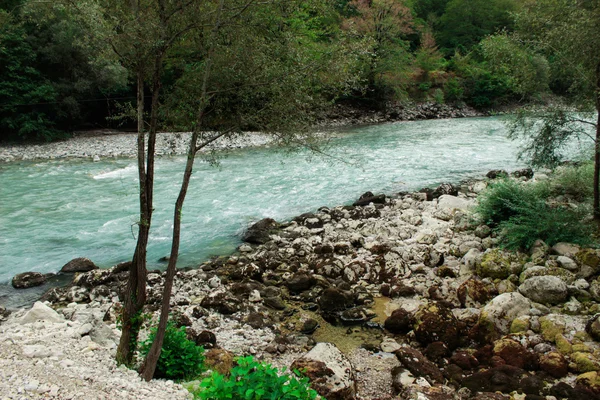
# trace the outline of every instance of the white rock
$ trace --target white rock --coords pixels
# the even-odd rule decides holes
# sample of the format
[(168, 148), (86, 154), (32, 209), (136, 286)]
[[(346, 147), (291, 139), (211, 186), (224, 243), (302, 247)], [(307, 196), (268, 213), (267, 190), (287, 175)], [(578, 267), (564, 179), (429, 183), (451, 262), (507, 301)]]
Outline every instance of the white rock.
[(441, 195), (438, 200), (438, 208), (447, 209), (469, 210), (474, 204), (473, 201), (458, 197), (449, 195)]
[(216, 288), (220, 286), (221, 284), (221, 279), (217, 276), (216, 275), (214, 276), (208, 280), (208, 283), (209, 287), (214, 288)]
[(249, 296), (248, 300), (251, 302), (260, 302), (261, 300), (261, 296), (259, 291), (257, 290), (253, 290), (249, 295)]
[(33, 358), (41, 358), (50, 357), (53, 353), (52, 349), (43, 345), (26, 345), (22, 348), (24, 357)]
[(480, 316), (480, 321), (485, 324), (492, 323), (498, 334), (508, 334), (511, 323), (517, 317), (528, 314), (532, 304), (530, 300), (518, 292), (503, 293), (491, 300), (483, 309)]
[(565, 256), (558, 256), (557, 258), (557, 262), (564, 268), (570, 271), (577, 271), (579, 268), (576, 262), (570, 258)]
[(556, 304), (565, 301), (568, 295), (568, 291), (566, 283), (562, 281), (558, 276), (537, 276), (526, 279), (519, 287), (519, 292), (535, 302), (545, 304)]
[(56, 323), (63, 322), (64, 318), (51, 308), (44, 304), (40, 302), (36, 302), (33, 306), (23, 317), (20, 321), (21, 324), (25, 324), (34, 323), (40, 320), (45, 321)]
[(326, 369), (330, 370), (332, 374), (325, 377), (326, 381), (325, 385), (328, 392), (334, 394), (334, 398), (353, 398), (356, 392), (356, 384), (352, 365), (345, 355), (332, 343), (318, 343), (315, 347), (292, 364), (292, 368), (295, 363), (305, 360), (320, 362), (324, 363)]
[(397, 350), (401, 348), (400, 344), (396, 343), (398, 342), (392, 338), (385, 338), (380, 345), (380, 348), (383, 352), (392, 353)]

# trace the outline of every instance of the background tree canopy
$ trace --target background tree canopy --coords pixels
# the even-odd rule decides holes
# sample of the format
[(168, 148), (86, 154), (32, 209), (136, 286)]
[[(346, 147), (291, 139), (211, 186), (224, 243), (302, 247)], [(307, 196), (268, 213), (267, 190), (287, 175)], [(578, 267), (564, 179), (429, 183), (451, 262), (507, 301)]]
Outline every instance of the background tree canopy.
[[(513, 103), (543, 102), (555, 95), (573, 99), (586, 92), (588, 105), (594, 72), (589, 64), (598, 50), (595, 2), (556, 0), (533, 1), (495, 0), (325, 0), (286, 6), (281, 3), (260, 21), (245, 20), (238, 28), (246, 34), (245, 43), (238, 42), (229, 49), (236, 52), (257, 50), (272, 56), (279, 52), (281, 59), (297, 57), (316, 65), (327, 65), (327, 69), (319, 67), (312, 78), (296, 84), (312, 85), (322, 101), (379, 108), (402, 102), (458, 103), (486, 109)], [(128, 31), (132, 24), (117, 24), (132, 16), (106, 12), (106, 6), (118, 11), (120, 2), (104, 0), (75, 0), (52, 2), (39, 2), (32, 0), (2, 0), (0, 6), (0, 140), (51, 140), (63, 137), (75, 129), (114, 127), (135, 129), (137, 71), (142, 64), (149, 72), (153, 44), (134, 40), (151, 37), (152, 26), (138, 26), (139, 32)], [(202, 55), (196, 39), (186, 38), (166, 54), (159, 101), (166, 106), (158, 117), (160, 129), (180, 129), (186, 124), (188, 104), (175, 104), (174, 97), (193, 103), (193, 93), (183, 93), (181, 85), (202, 69)], [(268, 91), (285, 90), (274, 80), (270, 89), (258, 86), (249, 65), (223, 68), (222, 79), (235, 83), (240, 88), (255, 85), (255, 91), (232, 91), (219, 98), (220, 112), (205, 123), (217, 126), (228, 120), (237, 120), (251, 130), (259, 121), (239, 118), (241, 110), (260, 106)], [(255, 22), (270, 30), (271, 41), (261, 41)], [(153, 10), (141, 4), (139, 19), (151, 22)], [(146, 45), (150, 46), (144, 61), (139, 66), (131, 60), (141, 60), (139, 52)], [(328, 65), (324, 54), (334, 54), (338, 62)], [(282, 64), (270, 64), (273, 75)], [(345, 85), (338, 84), (340, 75), (346, 78)], [(553, 18), (549, 28), (543, 16)], [(590, 50), (584, 54), (576, 50), (584, 47)], [(143, 111), (150, 113), (150, 107), (147, 101)], [(114, 27), (123, 30), (116, 38)], [(272, 108), (270, 112), (286, 112)]]

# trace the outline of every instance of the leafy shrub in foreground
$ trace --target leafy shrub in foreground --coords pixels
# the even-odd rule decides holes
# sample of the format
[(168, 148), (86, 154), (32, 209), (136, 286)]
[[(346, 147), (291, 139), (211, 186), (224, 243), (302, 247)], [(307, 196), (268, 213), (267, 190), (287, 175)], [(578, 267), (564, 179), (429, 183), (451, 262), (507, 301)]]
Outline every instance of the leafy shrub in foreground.
[(256, 361), (251, 357), (239, 357), (236, 365), (227, 377), (216, 372), (203, 380), (198, 388), (190, 390), (194, 395), (194, 399), (209, 400), (233, 399), (238, 400), (312, 400), (317, 398), (317, 393), (308, 387), (308, 379), (285, 374), (279, 375), (277, 368)]
[[(185, 331), (185, 327), (176, 328), (174, 324), (169, 321), (166, 330), (162, 348), (154, 376), (159, 378), (178, 379), (197, 376), (203, 370), (204, 354), (204, 348), (196, 345), (193, 341), (188, 340)], [(157, 328), (152, 328), (148, 339), (141, 344), (140, 348), (140, 352), (143, 356), (147, 355), (156, 336)]]

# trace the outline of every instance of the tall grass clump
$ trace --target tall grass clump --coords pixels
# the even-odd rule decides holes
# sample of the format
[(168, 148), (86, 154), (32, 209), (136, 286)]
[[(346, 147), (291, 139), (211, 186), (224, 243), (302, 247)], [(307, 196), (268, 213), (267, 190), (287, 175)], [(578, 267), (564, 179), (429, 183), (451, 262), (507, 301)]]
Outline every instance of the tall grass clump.
[(188, 385), (188, 390), (194, 395), (194, 399), (203, 400), (219, 400), (224, 399), (247, 400), (315, 400), (318, 396), (317, 392), (309, 388), (308, 378), (300, 378), (295, 375), (283, 374), (271, 365), (255, 361), (251, 356), (237, 358), (237, 364), (227, 376), (214, 372), (197, 386)]
[[(528, 250), (538, 238), (551, 246), (559, 242), (567, 242), (585, 245), (590, 244), (593, 231), (592, 225), (581, 221), (590, 213), (584, 204), (574, 208), (569, 206), (555, 205), (549, 205), (546, 199), (558, 190), (562, 190), (558, 183), (554, 181), (524, 184), (513, 180), (505, 179), (492, 184), (480, 195), (478, 206), (476, 210), (482, 222), (493, 228), (499, 235), (501, 246), (514, 250)], [(566, 182), (573, 183), (573, 177), (561, 178)]]

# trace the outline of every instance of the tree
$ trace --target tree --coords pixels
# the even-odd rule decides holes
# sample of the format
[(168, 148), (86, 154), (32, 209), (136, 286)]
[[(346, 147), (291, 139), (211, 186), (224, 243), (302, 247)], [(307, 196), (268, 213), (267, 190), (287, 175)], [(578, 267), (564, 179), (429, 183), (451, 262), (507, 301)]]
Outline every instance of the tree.
[(510, 13), (516, 11), (517, 3), (513, 0), (451, 0), (447, 5), (444, 13), (439, 22), (439, 30), (436, 36), (438, 42), (448, 55), (453, 54), (455, 49), (462, 50), (469, 50), (486, 36), (492, 34), (501, 29), (511, 29), (513, 21)]
[(0, 125), (4, 139), (53, 140), (64, 136), (78, 124), (87, 119), (97, 106), (106, 102), (103, 98), (120, 91), (126, 86), (126, 73), (100, 37), (100, 27), (94, 23), (91, 30), (99, 34), (89, 35), (90, 29), (81, 25), (80, 14), (58, 2), (41, 2), (29, 0), (7, 2), (0, 7), (0, 51)]
[(480, 42), (481, 51), (491, 72), (506, 79), (509, 83), (510, 89), (515, 93), (523, 98), (528, 98), (548, 91), (549, 87), (550, 71), (549, 63), (545, 57), (533, 51), (525, 45), (519, 42), (517, 38), (503, 31), (502, 33), (490, 36)]
[(368, 58), (365, 69), (365, 73), (369, 88), (373, 92), (372, 97), (376, 99), (390, 95), (386, 93), (391, 89), (396, 96), (403, 94), (406, 77), (409, 73), (411, 58), (408, 49), (408, 44), (403, 37), (413, 32), (412, 12), (404, 0), (354, 0), (348, 4), (356, 10), (357, 15), (345, 20), (345, 30), (368, 43)]
[[(590, 134), (595, 146), (594, 194), (593, 209), (595, 219), (600, 221), (600, 193), (599, 189), (600, 177), (600, 106), (600, 5), (599, 1), (579, 0), (532, 0), (525, 3), (522, 12), (517, 15), (516, 30), (522, 41), (553, 60), (553, 68), (571, 75), (566, 106), (552, 109), (536, 115), (540, 122), (532, 121), (531, 115), (521, 114), (512, 126), (511, 133), (513, 137), (524, 137), (529, 139), (523, 154), (531, 155), (533, 165), (553, 165), (560, 159), (559, 150), (574, 136), (588, 135), (591, 128), (595, 131), (595, 136)], [(596, 121), (582, 117), (574, 112), (597, 112)]]
[[(316, 46), (325, 39), (307, 30), (306, 25), (297, 21), (311, 3), (318, 7), (319, 2), (289, 1), (260, 2), (253, 0), (219, 0), (218, 3), (204, 3), (201, 15), (205, 16), (184, 45), (192, 54), (182, 60), (184, 67), (171, 95), (173, 118), (188, 124), (192, 132), (180, 191), (174, 207), (172, 244), (163, 293), (159, 325), (154, 341), (139, 372), (146, 381), (152, 378), (160, 354), (169, 315), (171, 293), (176, 271), (180, 240), (183, 206), (191, 178), (196, 156), (216, 140), (239, 133), (242, 127), (251, 126), (273, 135), (277, 142), (290, 146), (304, 146), (318, 151), (313, 136), (307, 128), (311, 126), (315, 114), (323, 103), (321, 99), (333, 86), (346, 87), (349, 78), (343, 55), (335, 50), (335, 46)], [(331, 69), (335, 70), (337, 78), (334, 83)], [(193, 109), (195, 117), (190, 121), (189, 117)]]
[[(140, 317), (146, 301), (147, 259), (147, 250), (153, 211), (154, 176), (156, 134), (159, 128), (160, 100), (165, 59), (169, 50), (191, 30), (198, 24), (187, 15), (196, 15), (195, 1), (182, 2), (175, 0), (135, 0), (128, 2), (113, 0), (90, 0), (90, 3), (78, 2), (71, 2), (71, 6), (79, 10), (84, 15), (89, 15), (88, 10), (99, 4), (104, 14), (102, 18), (108, 27), (110, 33), (106, 35), (106, 39), (123, 65), (133, 72), (136, 80), (137, 94), (137, 152), (140, 213), (136, 246), (130, 267), (126, 289), (122, 295), (124, 304), (121, 317), (122, 332), (117, 352), (117, 362), (131, 365), (136, 348), (138, 335), (142, 321)], [(147, 125), (145, 117), (145, 84), (150, 87), (150, 115)]]

